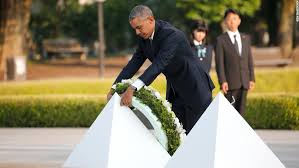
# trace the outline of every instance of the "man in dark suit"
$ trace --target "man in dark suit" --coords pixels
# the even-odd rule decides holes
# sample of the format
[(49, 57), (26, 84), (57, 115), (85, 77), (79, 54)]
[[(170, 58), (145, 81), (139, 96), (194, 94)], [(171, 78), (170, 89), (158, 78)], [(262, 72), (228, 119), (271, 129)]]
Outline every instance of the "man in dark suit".
[(253, 89), (255, 84), (255, 78), (254, 73), (253, 62), (250, 45), (250, 38), (246, 35), (239, 33), (238, 28), (241, 22), (240, 15), (236, 10), (232, 9), (228, 9), (225, 13), (224, 18), (225, 23), (228, 29), (228, 31), (217, 38), (216, 53), (216, 69), (218, 78), (221, 88), (224, 93), (226, 97), (230, 102), (234, 102), (233, 105), (240, 114), (244, 115), (246, 103), (247, 91)]
[[(147, 6), (139, 5), (132, 9), (129, 17), (130, 25), (136, 32), (138, 39), (138, 47), (132, 58), (124, 68), (116, 79), (114, 83), (120, 82), (123, 79), (127, 79), (132, 78), (145, 61), (148, 58), (152, 63), (144, 72), (123, 94), (121, 100), (121, 104), (127, 106), (131, 105), (132, 98), (134, 91), (138, 90), (145, 85), (150, 85), (159, 74), (163, 73), (166, 77), (169, 88), (167, 94), (167, 98), (172, 104), (172, 109), (177, 115), (187, 132), (188, 133), (209, 105), (212, 99), (212, 90), (214, 86), (209, 76), (198, 64), (188, 41), (183, 32), (174, 27), (165, 21), (155, 20), (151, 10)], [(108, 100), (111, 96), (111, 90), (107, 96)]]

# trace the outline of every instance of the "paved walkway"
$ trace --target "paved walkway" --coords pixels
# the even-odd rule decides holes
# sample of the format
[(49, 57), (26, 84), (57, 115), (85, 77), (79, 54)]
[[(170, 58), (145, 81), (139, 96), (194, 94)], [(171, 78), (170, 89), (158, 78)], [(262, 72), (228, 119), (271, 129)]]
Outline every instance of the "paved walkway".
[[(85, 128), (0, 128), (0, 168), (60, 168), (63, 163), (72, 150), (75, 144), (77, 144), (86, 130)], [(261, 130), (256, 131), (269, 146), (282, 162), (285, 164), (286, 168), (299, 168), (299, 131), (283, 131)]]

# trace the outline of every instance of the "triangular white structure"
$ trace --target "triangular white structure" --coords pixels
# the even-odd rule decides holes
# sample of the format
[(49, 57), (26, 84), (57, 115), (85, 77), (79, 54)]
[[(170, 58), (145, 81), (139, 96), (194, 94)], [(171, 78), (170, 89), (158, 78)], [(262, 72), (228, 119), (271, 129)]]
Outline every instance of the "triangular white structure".
[(120, 106), (120, 99), (119, 95), (115, 94), (114, 95), (91, 126), (79, 144), (75, 148), (64, 164), (64, 167), (69, 168), (121, 168), (119, 167), (128, 168), (163, 168), (166, 164), (170, 157), (167, 152), (153, 136), (129, 108), (124, 106)]
[(184, 141), (167, 164), (165, 168), (180, 168), (184, 167), (193, 168), (200, 168), (198, 167), (206, 168), (285, 168), (281, 162), (240, 115), (221, 93), (219, 93), (196, 124)]

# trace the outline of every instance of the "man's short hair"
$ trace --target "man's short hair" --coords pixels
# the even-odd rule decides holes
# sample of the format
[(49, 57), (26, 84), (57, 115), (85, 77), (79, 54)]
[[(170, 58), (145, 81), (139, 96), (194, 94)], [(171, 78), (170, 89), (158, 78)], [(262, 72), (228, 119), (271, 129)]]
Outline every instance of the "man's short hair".
[(229, 13), (230, 15), (230, 13), (238, 15), (240, 18), (240, 14), (237, 10), (230, 8), (226, 10), (224, 14), (224, 18), (225, 20)]
[(144, 5), (138, 5), (134, 7), (131, 11), (129, 17), (129, 21), (130, 21), (137, 17), (145, 18), (151, 16), (153, 16), (153, 14), (150, 8)]

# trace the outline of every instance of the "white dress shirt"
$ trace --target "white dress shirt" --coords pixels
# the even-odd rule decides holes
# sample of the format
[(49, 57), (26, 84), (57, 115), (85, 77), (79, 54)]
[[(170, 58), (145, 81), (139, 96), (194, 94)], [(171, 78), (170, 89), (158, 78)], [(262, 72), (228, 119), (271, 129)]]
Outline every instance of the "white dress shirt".
[(153, 40), (155, 31), (155, 29), (149, 38), (151, 40)]
[(241, 56), (242, 47), (241, 38), (240, 34), (238, 30), (235, 32), (230, 31), (228, 30), (227, 32), (229, 36), (232, 43), (233, 45), (235, 41), (234, 35), (236, 35), (236, 38), (238, 45), (240, 56)]
[(198, 40), (193, 40), (194, 45), (197, 46), (202, 44), (202, 40), (201, 42), (196, 41)]

